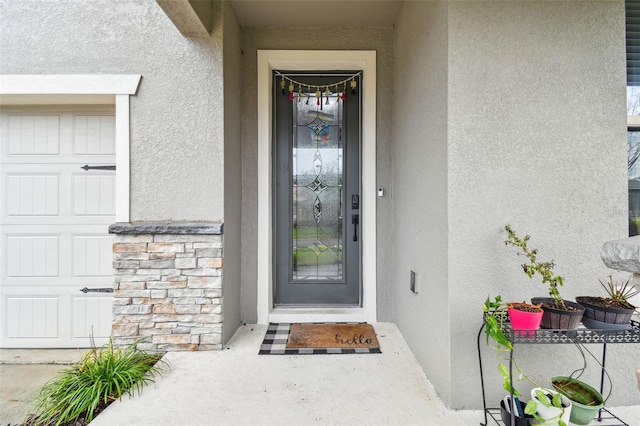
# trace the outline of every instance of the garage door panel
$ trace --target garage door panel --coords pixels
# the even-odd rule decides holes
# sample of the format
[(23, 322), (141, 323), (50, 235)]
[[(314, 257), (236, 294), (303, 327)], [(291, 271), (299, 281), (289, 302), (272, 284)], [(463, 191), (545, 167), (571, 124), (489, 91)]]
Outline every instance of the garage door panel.
[(8, 323), (8, 338), (59, 338), (59, 297), (55, 296), (47, 297), (9, 296), (7, 299)]
[(54, 289), (40, 286), (21, 287), (17, 286), (3, 286), (1, 311), (8, 313), (3, 316), (0, 326), (3, 330), (1, 344), (5, 348), (45, 348), (68, 347), (90, 347), (91, 332), (97, 346), (106, 343), (111, 332), (112, 312), (112, 296), (108, 294), (85, 294), (78, 292), (77, 288), (58, 287)]
[[(75, 170), (79, 170), (86, 164), (90, 166), (93, 165), (115, 165), (115, 160), (113, 155), (77, 155), (65, 157), (55, 155), (50, 155), (46, 156), (42, 155), (31, 155), (27, 156), (23, 155), (6, 155), (2, 157), (2, 161), (3, 165), (27, 164), (31, 162), (36, 162), (40, 165), (55, 164), (70, 165)], [(92, 173), (90, 171), (86, 173)]]
[(115, 214), (115, 176), (112, 172), (111, 174), (89, 175), (74, 174), (73, 181), (74, 181), (73, 190), (74, 205), (73, 214), (76, 216), (109, 216)]
[(59, 176), (57, 173), (53, 174), (44, 174), (7, 174), (7, 198), (6, 203), (9, 216), (59, 216)]
[(74, 154), (81, 155), (115, 154), (115, 124), (113, 116), (89, 115), (75, 116), (74, 135)]
[(115, 171), (83, 171), (78, 164), (72, 165), (46, 164), (2, 164), (2, 178), (4, 189), (2, 197), (2, 224), (40, 224), (44, 223), (63, 224), (89, 224), (94, 223), (111, 224), (115, 219)]
[(113, 288), (113, 277), (83, 277), (75, 277), (67, 279), (59, 279), (56, 277), (50, 278), (46, 277), (40, 278), (20, 278), (12, 277), (3, 281), (3, 286), (9, 286), (17, 288), (25, 289), (31, 286), (37, 286), (50, 289), (47, 291), (62, 291), (62, 289), (68, 289), (73, 294), (79, 294), (82, 289), (86, 287), (90, 289), (97, 288)]
[(3, 226), (0, 235), (2, 242), (2, 261), (8, 266), (3, 269), (3, 278), (7, 279), (9, 285), (19, 283), (24, 286), (24, 280), (40, 282), (45, 285), (79, 285), (90, 279), (89, 284), (104, 283), (110, 285), (112, 281), (112, 254), (113, 236), (106, 233), (108, 225), (16, 225), (9, 227)]
[(73, 338), (87, 338), (93, 336), (96, 338), (107, 338), (111, 335), (112, 312), (112, 297), (86, 296), (73, 297)]
[(13, 235), (7, 237), (7, 267), (8, 277), (59, 277), (60, 249), (60, 237), (56, 235), (39, 235), (19, 236)]
[(73, 261), (75, 277), (111, 277), (113, 272), (111, 255), (112, 251), (113, 239), (111, 236), (97, 235), (73, 235), (74, 256)]
[(13, 115), (9, 117), (9, 130), (8, 134), (9, 142), (9, 155), (57, 155), (60, 151), (60, 117), (56, 115)]

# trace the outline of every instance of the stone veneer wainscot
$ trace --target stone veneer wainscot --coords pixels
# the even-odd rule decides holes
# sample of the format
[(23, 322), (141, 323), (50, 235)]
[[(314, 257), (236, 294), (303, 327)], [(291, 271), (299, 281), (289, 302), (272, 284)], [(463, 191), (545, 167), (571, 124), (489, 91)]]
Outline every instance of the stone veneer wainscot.
[(142, 223), (117, 223), (109, 226), (109, 232), (116, 235), (113, 250), (114, 290), (112, 334), (114, 345), (125, 346), (140, 339), (139, 348), (155, 352), (213, 350), (221, 349), (223, 320), (222, 307), (223, 246), (222, 241), (223, 227), (221, 223), (146, 222)]

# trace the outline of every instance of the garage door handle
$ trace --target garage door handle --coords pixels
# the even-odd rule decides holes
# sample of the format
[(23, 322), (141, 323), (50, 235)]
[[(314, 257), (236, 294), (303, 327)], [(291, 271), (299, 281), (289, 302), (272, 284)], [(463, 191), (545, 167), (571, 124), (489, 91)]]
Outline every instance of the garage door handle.
[(84, 166), (80, 167), (80, 168), (86, 170), (84, 171), (93, 170), (111, 170), (115, 171), (116, 170), (116, 166), (115, 165), (99, 166), (90, 166), (85, 164)]
[(113, 293), (113, 288), (94, 288), (90, 289), (86, 287), (80, 290), (80, 291), (86, 294), (86, 293), (91, 292), (109, 293)]

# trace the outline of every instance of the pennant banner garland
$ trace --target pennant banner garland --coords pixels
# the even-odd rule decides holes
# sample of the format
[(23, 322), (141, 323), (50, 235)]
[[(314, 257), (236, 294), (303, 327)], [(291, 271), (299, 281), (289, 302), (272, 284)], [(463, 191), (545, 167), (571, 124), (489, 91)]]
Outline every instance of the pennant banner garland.
[(297, 102), (301, 102), (302, 98), (306, 98), (306, 104), (312, 97), (316, 97), (316, 103), (322, 108), (323, 102), (328, 105), (331, 98), (335, 98), (337, 103), (338, 100), (346, 101), (347, 84), (353, 95), (357, 94), (357, 84), (356, 77), (361, 76), (361, 71), (354, 74), (342, 80), (326, 85), (311, 85), (297, 81), (288, 76), (277, 71), (274, 71), (276, 75), (280, 77), (280, 86), (283, 96), (288, 94), (289, 100), (294, 101), (297, 93)]

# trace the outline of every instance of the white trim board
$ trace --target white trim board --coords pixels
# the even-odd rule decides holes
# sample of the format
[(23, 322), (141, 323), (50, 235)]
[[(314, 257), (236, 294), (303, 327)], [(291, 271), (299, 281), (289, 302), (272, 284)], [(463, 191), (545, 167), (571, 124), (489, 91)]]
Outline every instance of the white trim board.
[(130, 120), (129, 97), (136, 94), (142, 75), (76, 75), (62, 74), (32, 75), (26, 74), (12, 75), (0, 75), (0, 105), (57, 105), (78, 104), (115, 105), (116, 169), (116, 222), (129, 222), (130, 218)]
[(62, 74), (58, 75), (50, 74), (5, 74), (0, 76), (0, 95), (88, 95), (92, 94), (99, 95), (118, 95), (123, 94), (132, 95), (136, 93), (141, 77), (140, 75), (90, 75)]
[[(258, 101), (258, 253), (257, 266), (257, 309), (258, 323), (265, 324), (271, 322), (352, 321), (377, 322), (376, 271), (376, 86), (376, 51), (326, 51), (258, 50), (257, 57)], [(361, 308), (273, 309), (272, 260), (272, 172), (271, 168), (272, 116), (272, 93), (271, 89), (272, 73), (273, 69), (300, 70), (363, 70), (362, 93), (362, 189), (361, 198), (362, 212), (361, 216), (362, 234), (362, 279), (363, 291)]]

